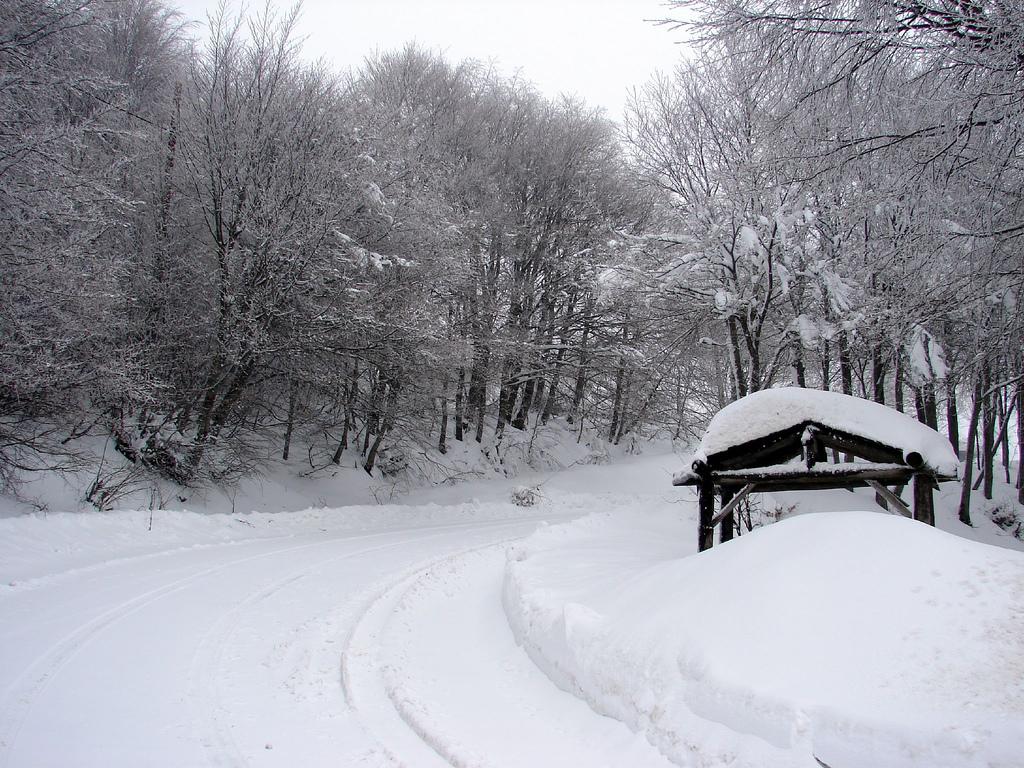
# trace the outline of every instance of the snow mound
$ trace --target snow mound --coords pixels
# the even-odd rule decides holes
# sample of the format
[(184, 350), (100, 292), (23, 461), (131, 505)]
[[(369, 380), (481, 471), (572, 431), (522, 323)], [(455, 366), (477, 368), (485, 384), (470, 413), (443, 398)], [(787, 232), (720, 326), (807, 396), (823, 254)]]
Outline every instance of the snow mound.
[(598, 711), (625, 721), (680, 765), (818, 766), (815, 758), (834, 768), (865, 766), (1021, 766), (1020, 745), (1024, 739), (1024, 555), (966, 540), (901, 517), (864, 512), (840, 512), (794, 517), (693, 557), (678, 557), (692, 524), (661, 513), (642, 525), (607, 514), (541, 530), (509, 553), (504, 590), (505, 611), (518, 640), (555, 682), (585, 698)]
[(786, 387), (759, 391), (729, 404), (713, 417), (694, 457), (703, 459), (749, 441), (764, 437), (806, 421), (810, 421), (903, 449), (904, 453), (918, 452), (930, 467), (945, 475), (956, 476), (959, 469), (959, 461), (950, 443), (944, 436), (913, 418), (881, 404), (840, 393), (795, 387)]

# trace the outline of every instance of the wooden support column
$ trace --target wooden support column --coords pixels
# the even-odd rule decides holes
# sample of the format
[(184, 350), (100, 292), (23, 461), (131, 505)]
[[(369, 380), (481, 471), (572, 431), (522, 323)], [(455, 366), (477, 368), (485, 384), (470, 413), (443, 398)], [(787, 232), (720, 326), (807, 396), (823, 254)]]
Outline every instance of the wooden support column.
[(915, 519), (933, 526), (935, 525), (933, 494), (935, 483), (931, 475), (924, 473), (916, 473), (913, 479), (913, 514)]
[[(720, 542), (726, 542), (731, 540), (734, 536), (735, 524), (735, 519), (734, 512), (729, 511), (722, 519), (720, 530)], [(724, 510), (735, 494), (733, 488), (722, 487), (720, 491), (721, 507)]]
[(709, 476), (703, 476), (699, 486), (699, 504), (698, 551), (705, 551), (713, 546), (714, 527), (712, 523), (714, 512), (715, 495), (714, 486)]

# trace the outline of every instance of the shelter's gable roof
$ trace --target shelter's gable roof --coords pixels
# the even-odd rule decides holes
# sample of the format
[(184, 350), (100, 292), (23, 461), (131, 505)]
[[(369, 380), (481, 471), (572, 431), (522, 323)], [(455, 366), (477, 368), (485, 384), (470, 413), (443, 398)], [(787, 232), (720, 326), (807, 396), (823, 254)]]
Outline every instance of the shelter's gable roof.
[(929, 468), (941, 475), (956, 477), (959, 467), (959, 461), (950, 443), (944, 436), (913, 418), (881, 404), (834, 392), (791, 387), (765, 390), (751, 394), (726, 406), (711, 421), (692, 460), (713, 464), (718, 469), (781, 463), (799, 453), (803, 430), (812, 425), (828, 429), (834, 439), (841, 441), (844, 436), (856, 439), (860, 448), (867, 447), (875, 455), (865, 457), (873, 460), (906, 463), (905, 457), (916, 452)]
[(698, 457), (716, 470), (728, 470), (781, 464), (801, 454), (810, 429), (825, 446), (858, 456), (868, 461), (920, 465), (921, 461), (909, 461), (901, 448), (892, 446), (815, 421), (803, 421), (779, 431), (731, 446), (717, 453)]

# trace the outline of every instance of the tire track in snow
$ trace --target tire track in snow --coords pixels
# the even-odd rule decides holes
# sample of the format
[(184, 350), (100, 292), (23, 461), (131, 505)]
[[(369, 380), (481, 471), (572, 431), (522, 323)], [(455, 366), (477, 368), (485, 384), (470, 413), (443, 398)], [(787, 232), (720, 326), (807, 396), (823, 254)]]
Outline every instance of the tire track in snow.
[[(515, 536), (504, 540), (462, 550), (433, 559), (425, 564), (421, 563), (373, 594), (365, 604), (346, 641), (342, 656), (341, 673), (342, 687), (349, 704), (361, 715), (364, 722), (387, 723), (383, 728), (370, 728), (393, 765), (403, 768), (458, 768), (458, 763), (451, 761), (443, 746), (413, 718), (408, 716), (408, 710), (397, 701), (383, 678), (385, 668), (379, 658), (380, 641), (399, 603), (425, 573), (442, 563), (479, 551), (505, 545), (523, 537)], [(395, 748), (406, 757), (395, 753)]]
[[(252, 593), (219, 620), (204, 637), (196, 651), (190, 676), (190, 692), (200, 702), (203, 710), (196, 718), (201, 740), (216, 765), (245, 766), (247, 762), (236, 742), (224, 714), (226, 710), (217, 684), (222, 678), (224, 649), (231, 647), (231, 640), (238, 627), (240, 616), (298, 582), (318, 575), (330, 566), (368, 554), (401, 548), (414, 544), (420, 544), (449, 536), (452, 531), (446, 530), (415, 538), (361, 549), (330, 557), (313, 564), (305, 565), (259, 590)], [(469, 524), (474, 529), (485, 528), (520, 527), (524, 520)], [(412, 570), (419, 571), (423, 566), (422, 561)], [(456, 528), (466, 527), (463, 523)]]
[(62, 636), (58, 641), (24, 670), (3, 692), (2, 722), (6, 725), (0, 726), (0, 747), (5, 750), (2, 765), (8, 765), (10, 751), (35, 701), (46, 688), (53, 677), (86, 644), (119, 620), (165, 597), (189, 586), (200, 579), (244, 563), (284, 553), (306, 549), (320, 545), (325, 542), (314, 542), (235, 559), (184, 577), (150, 590), (118, 604)]
[[(36, 702), (62, 668), (69, 663), (84, 646), (99, 637), (119, 621), (206, 578), (254, 561), (316, 548), (376, 538), (428, 531), (438, 531), (436, 537), (452, 531), (536, 521), (544, 517), (494, 521), (454, 523), (426, 526), (402, 530), (391, 530), (355, 536), (349, 533), (298, 545), (276, 548), (272, 550), (229, 560), (176, 579), (117, 603), (62, 635), (20, 672), (7, 686), (0, 701), (0, 765), (7, 766), (20, 733)], [(274, 539), (260, 538), (242, 542), (241, 545), (274, 543)], [(111, 566), (131, 562), (135, 557), (111, 562)], [(169, 554), (164, 552), (143, 556), (139, 559)]]
[(438, 558), (389, 586), (370, 602), (354, 628), (344, 655), (343, 678), (347, 694), (368, 719), (380, 724), (377, 740), (399, 747), (400, 763), (414, 767), (555, 766), (572, 765), (665, 768), (671, 764), (657, 749), (623, 723), (599, 714), (580, 699), (559, 688), (540, 671), (515, 642), (501, 607), (502, 550), (511, 540), (466, 549)]
[(66, 581), (100, 573), (108, 569), (120, 567), (129, 564), (138, 564), (170, 557), (183, 553), (209, 549), (237, 547), (259, 541), (292, 540), (297, 537), (293, 532), (256, 539), (235, 539), (227, 541), (205, 542), (178, 546), (132, 555), (124, 555), (94, 563), (15, 580), (6, 584), (0, 584), (0, 595), (11, 594), (18, 594), (58, 585)]

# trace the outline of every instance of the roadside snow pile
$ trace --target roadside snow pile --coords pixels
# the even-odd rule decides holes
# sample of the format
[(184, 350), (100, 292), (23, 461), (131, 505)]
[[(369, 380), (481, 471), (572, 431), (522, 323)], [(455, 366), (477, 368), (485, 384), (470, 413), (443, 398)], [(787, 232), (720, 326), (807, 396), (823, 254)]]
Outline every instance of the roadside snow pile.
[(943, 475), (957, 476), (960, 463), (950, 443), (944, 436), (913, 418), (881, 404), (840, 393), (794, 387), (786, 387), (759, 391), (729, 404), (713, 417), (693, 458), (703, 459), (738, 445), (779, 432), (802, 422), (811, 421), (864, 438), (903, 448), (904, 454), (917, 451), (923, 458), (925, 463)]
[(680, 543), (691, 538), (693, 524), (662, 513), (643, 523), (607, 514), (541, 530), (510, 552), (504, 587), (505, 610), (517, 639), (557, 684), (584, 697), (596, 710), (627, 722), (678, 764), (705, 766), (819, 766), (814, 757), (833, 768), (886, 767), (1020, 766), (1024, 733), (1024, 554), (972, 542), (900, 517), (864, 512), (838, 512), (793, 517), (696, 556), (679, 558)]

